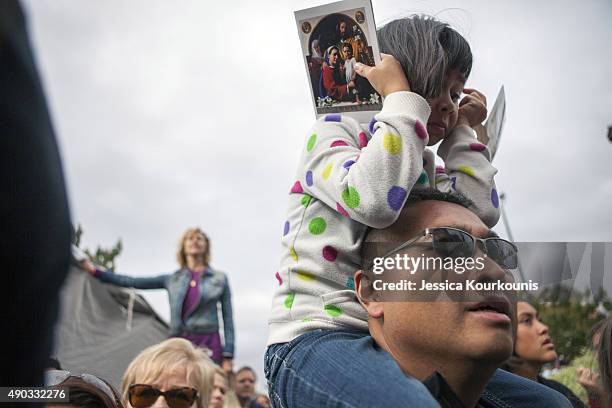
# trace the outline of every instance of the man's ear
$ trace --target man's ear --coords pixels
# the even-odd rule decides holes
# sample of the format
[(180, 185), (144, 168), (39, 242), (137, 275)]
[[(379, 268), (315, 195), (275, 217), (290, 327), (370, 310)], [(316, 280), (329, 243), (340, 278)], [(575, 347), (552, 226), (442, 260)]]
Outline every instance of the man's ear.
[(372, 300), (370, 298), (367, 294), (371, 294), (372, 290), (370, 281), (362, 270), (357, 270), (354, 275), (355, 291), (357, 298), (368, 314), (372, 318), (380, 318), (384, 316), (383, 303)]

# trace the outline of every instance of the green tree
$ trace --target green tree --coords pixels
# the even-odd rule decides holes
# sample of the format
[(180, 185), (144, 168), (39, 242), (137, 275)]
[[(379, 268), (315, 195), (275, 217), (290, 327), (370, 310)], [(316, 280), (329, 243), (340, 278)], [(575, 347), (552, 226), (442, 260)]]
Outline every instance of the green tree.
[(73, 236), (73, 245), (83, 250), (83, 251), (90, 261), (96, 265), (101, 267), (106, 270), (116, 270), (117, 265), (116, 260), (122, 251), (123, 247), (121, 239), (118, 239), (116, 243), (110, 248), (105, 248), (99, 245), (96, 248), (94, 252), (89, 249), (80, 247), (83, 231), (82, 225), (78, 224)]

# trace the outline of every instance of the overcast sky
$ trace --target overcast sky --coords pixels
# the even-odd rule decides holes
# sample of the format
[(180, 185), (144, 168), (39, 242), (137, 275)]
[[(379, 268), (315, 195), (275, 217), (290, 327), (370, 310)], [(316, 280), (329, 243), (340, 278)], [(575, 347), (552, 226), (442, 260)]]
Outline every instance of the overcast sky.
[[(324, 3), (320, 1), (124, 1), (28, 0), (24, 4), (64, 163), (73, 219), (84, 227), (84, 247), (109, 246), (121, 237), (125, 248), (118, 261), (120, 273), (142, 276), (174, 271), (176, 242), (187, 226), (199, 225), (211, 236), (213, 265), (228, 273), (232, 285), (237, 332), (236, 365), (250, 364), (262, 372), (262, 357), (267, 334), (267, 318), (279, 262), (280, 242), (287, 198), (304, 138), (314, 119), (293, 11)], [(475, 61), (468, 86), (482, 90), (492, 103), (502, 83), (506, 86), (507, 120), (496, 161), (498, 188), (507, 194), (506, 209), (515, 239), (522, 241), (612, 241), (612, 145), (605, 136), (612, 119), (612, 3), (608, 1), (416, 1), (372, 1), (377, 24), (416, 12), (427, 12), (449, 22), (470, 41)], [(148, 291), (146, 297), (166, 320), (170, 312), (165, 291)], [(496, 228), (505, 235), (502, 222)]]

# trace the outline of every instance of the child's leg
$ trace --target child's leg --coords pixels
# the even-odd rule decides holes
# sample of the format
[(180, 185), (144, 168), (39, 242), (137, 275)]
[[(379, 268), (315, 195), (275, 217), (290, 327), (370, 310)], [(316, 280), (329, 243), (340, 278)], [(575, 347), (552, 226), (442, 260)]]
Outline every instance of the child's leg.
[(273, 406), (277, 408), (312, 407), (438, 407), (439, 405), (421, 382), (404, 374), (389, 354), (375, 345), (368, 332), (317, 330), (301, 336), (291, 342), (273, 345), (267, 350), (265, 358), (265, 371), (269, 386), (269, 393)]

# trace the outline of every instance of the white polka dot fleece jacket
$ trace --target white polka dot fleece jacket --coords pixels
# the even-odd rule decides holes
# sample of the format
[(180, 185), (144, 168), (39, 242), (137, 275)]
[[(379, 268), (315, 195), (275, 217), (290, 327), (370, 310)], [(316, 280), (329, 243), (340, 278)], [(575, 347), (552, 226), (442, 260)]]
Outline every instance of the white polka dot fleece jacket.
[(281, 265), (276, 275), (278, 285), (273, 300), (268, 345), (290, 341), (303, 333), (316, 329), (350, 329), (367, 330), (367, 316), (354, 294), (353, 273), (360, 268), (360, 246), (368, 227), (385, 228), (397, 219), (411, 188), (434, 187), (441, 191), (458, 191), (474, 201), (473, 211), (490, 227), (499, 219), (499, 202), (494, 182), (495, 169), (490, 162), (490, 153), (487, 147), (477, 141), (474, 130), (466, 126), (458, 126), (441, 143), (437, 153), (445, 161), (445, 167), (436, 168), (433, 152), (425, 148), (428, 141), (426, 125), (431, 110), (424, 98), (412, 92), (395, 92), (386, 98), (381, 112), (373, 119), (368, 133), (352, 118), (335, 114), (319, 119), (307, 136), (297, 171), (297, 180), (290, 190), (288, 211), (283, 233)]

